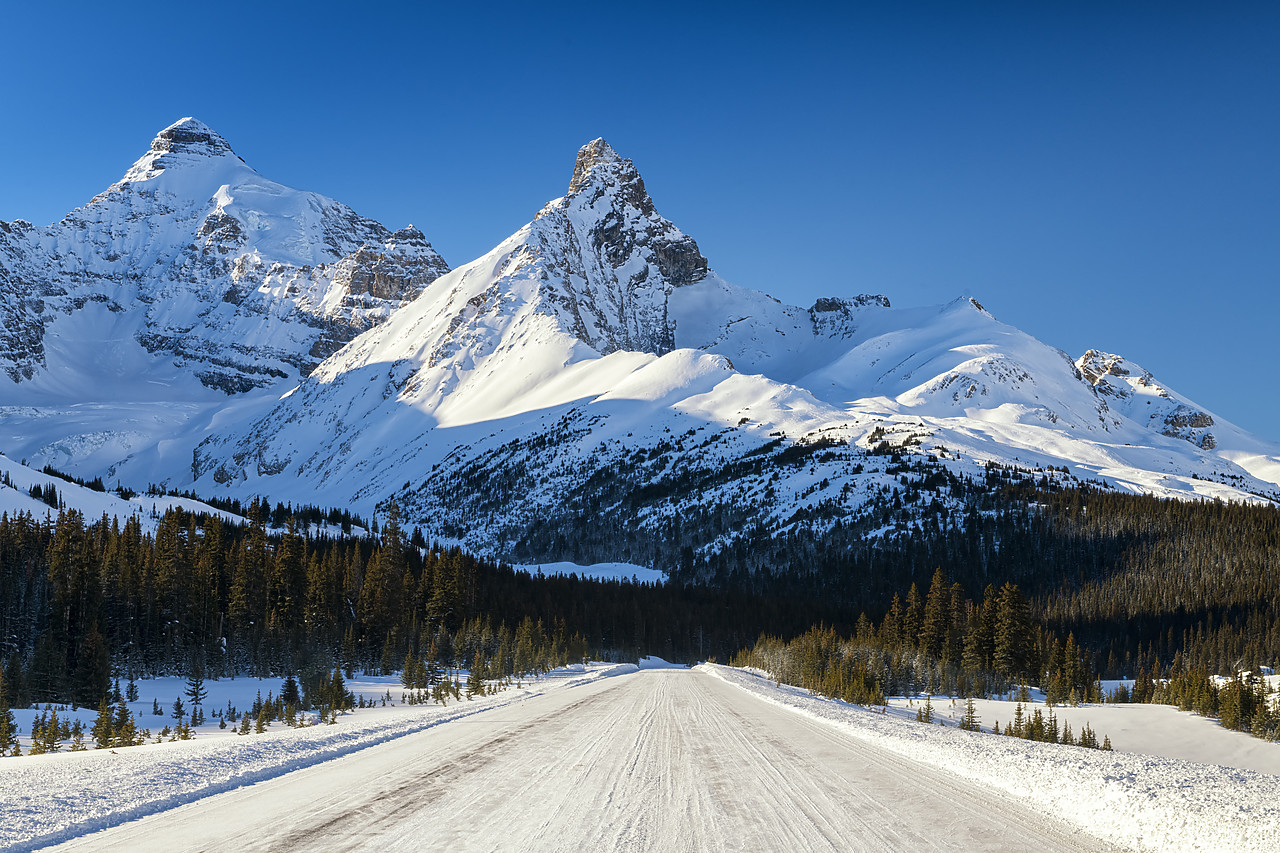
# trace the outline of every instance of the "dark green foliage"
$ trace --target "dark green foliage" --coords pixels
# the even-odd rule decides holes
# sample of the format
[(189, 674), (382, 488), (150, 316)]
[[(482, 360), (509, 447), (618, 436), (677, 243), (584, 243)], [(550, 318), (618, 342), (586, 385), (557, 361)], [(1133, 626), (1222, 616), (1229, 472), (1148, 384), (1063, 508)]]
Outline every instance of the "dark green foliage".
[(1036, 651), (1029, 606), (1017, 586), (1006, 582), (1001, 589), (997, 603), (993, 636), (992, 668), (997, 675), (1012, 679), (1025, 678), (1037, 671)]
[[(216, 678), (242, 673), (263, 676), (330, 668), (336, 659), (346, 673), (392, 669), (412, 654), (422, 665), (427, 690), (441, 681), (446, 670), (467, 665), (479, 647), (497, 678), (536, 672), (586, 657), (629, 660), (650, 652), (675, 660), (730, 655), (764, 630), (801, 631), (814, 619), (839, 614), (825, 603), (678, 586), (534, 576), (451, 549), (410, 547), (395, 518), (383, 526), (383, 539), (312, 537), (295, 523), (278, 535), (267, 530), (265, 504), (249, 505), (245, 529), (175, 509), (161, 518), (155, 535), (145, 534), (137, 520), (88, 522), (75, 511), (63, 513), (52, 528), (27, 516), (0, 516), (0, 631), (10, 703), (71, 702), (94, 708), (110, 691), (110, 670), (135, 676), (177, 675)], [(502, 630), (509, 646), (499, 656)]]
[(17, 745), (17, 732), (16, 721), (10, 706), (3, 671), (0, 671), (0, 757), (9, 754)]
[(185, 695), (193, 707), (201, 705), (208, 695), (207, 690), (204, 685), (204, 674), (203, 665), (197, 662), (192, 664), (185, 689)]
[(286, 705), (290, 706), (301, 707), (301, 696), (298, 682), (291, 673), (284, 682), (281, 688), (280, 698)]
[(99, 706), (97, 716), (91, 730), (95, 743), (95, 748), (102, 749), (108, 748), (114, 745), (114, 737), (115, 715), (111, 706), (104, 697)]

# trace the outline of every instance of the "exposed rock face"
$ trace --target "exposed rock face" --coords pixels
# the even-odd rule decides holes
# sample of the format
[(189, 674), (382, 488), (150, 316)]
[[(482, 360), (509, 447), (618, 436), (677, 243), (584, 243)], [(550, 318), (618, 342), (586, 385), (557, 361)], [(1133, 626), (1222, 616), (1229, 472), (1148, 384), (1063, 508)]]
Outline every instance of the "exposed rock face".
[(824, 297), (818, 298), (809, 310), (815, 335), (846, 338), (851, 336), (856, 331), (855, 314), (861, 309), (869, 306), (890, 307), (889, 299), (883, 295), (861, 294), (852, 298)]
[(553, 283), (542, 294), (579, 338), (602, 354), (622, 350), (665, 353), (674, 349), (674, 332), (666, 305), (672, 290), (702, 281), (708, 275), (708, 266), (695, 241), (658, 214), (633, 163), (617, 154), (602, 138), (586, 144), (578, 153), (567, 196), (547, 204), (533, 222), (527, 248), (529, 264), (540, 266), (543, 279)]
[(57, 223), (42, 229), (21, 222), (0, 224), (0, 367), (15, 381), (30, 379), (47, 364), (45, 334), (51, 324), (97, 302), (117, 314), (141, 313), (134, 340), (153, 355), (173, 356), (204, 384), (232, 394), (307, 374), (321, 359), (410, 300), (449, 268), (419, 231), (410, 227), (394, 233), (335, 201), (268, 181), (246, 165), (219, 134), (195, 119), (184, 119), (157, 134), (149, 149), (118, 182)]
[(182, 153), (216, 157), (234, 154), (229, 144), (209, 127), (198, 120), (190, 118), (180, 121), (161, 131), (151, 143), (151, 151), (157, 154), (174, 153)]
[(1085, 379), (1093, 385), (1097, 393), (1111, 399), (1112, 405), (1134, 420), (1161, 434), (1187, 441), (1207, 451), (1217, 447), (1217, 440), (1209, 429), (1215, 425), (1213, 417), (1186, 401), (1178, 399), (1172, 392), (1157, 381), (1150, 372), (1120, 356), (1090, 349), (1076, 363)]

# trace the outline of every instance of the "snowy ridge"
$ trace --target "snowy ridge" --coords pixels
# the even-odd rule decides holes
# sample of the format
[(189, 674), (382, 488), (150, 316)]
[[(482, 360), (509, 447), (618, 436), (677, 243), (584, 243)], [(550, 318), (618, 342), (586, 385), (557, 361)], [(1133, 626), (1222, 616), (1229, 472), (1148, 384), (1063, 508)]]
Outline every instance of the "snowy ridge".
[(1122, 752), (1106, 752), (903, 722), (837, 701), (817, 698), (800, 689), (778, 685), (761, 676), (726, 667), (702, 664), (699, 668), (761, 698), (840, 728), (844, 733), (919, 762), (938, 767), (1007, 795), (1032, 802), (1039, 810), (1073, 822), (1090, 834), (1128, 850), (1267, 851), (1273, 849), (1280, 832), (1280, 777), (1239, 769)]
[[(333, 504), (378, 505), (392, 494), (430, 534), (510, 559), (649, 562), (666, 559), (644, 551), (561, 553), (532, 531), (588, 514), (615, 532), (631, 525), (655, 535), (693, 514), (712, 512), (741, 528), (782, 532), (857, 517), (872, 498), (900, 485), (890, 467), (867, 458), (880, 445), (906, 448), (956, 476), (979, 477), (989, 461), (1058, 477), (1167, 496), (1257, 500), (1280, 498), (1280, 450), (1254, 440), (1246, 455), (1164, 434), (1131, 419), (1126, 403), (1063, 352), (999, 321), (971, 298), (924, 308), (894, 308), (883, 295), (820, 299), (807, 310), (728, 283), (710, 270), (693, 241), (657, 213), (634, 166), (600, 139), (580, 150), (567, 196), (549, 202), (532, 221), (484, 256), (442, 277), (412, 303), (320, 365), (306, 381), (245, 428), (213, 431), (194, 452), (195, 488), (290, 499), (319, 491)], [(735, 533), (694, 543), (704, 555), (729, 543)]]
[(247, 523), (246, 519), (191, 499), (169, 496), (136, 495), (127, 499), (110, 492), (100, 492), (14, 462), (0, 453), (0, 514), (14, 517), (25, 514), (37, 519), (56, 519), (59, 511), (49, 504), (31, 496), (32, 487), (38, 486), (43, 492), (53, 488), (62, 507), (79, 512), (89, 524), (104, 517), (122, 521), (136, 516), (144, 532), (155, 532), (160, 516), (170, 509), (181, 509), (188, 512), (220, 516), (223, 520), (241, 524)]

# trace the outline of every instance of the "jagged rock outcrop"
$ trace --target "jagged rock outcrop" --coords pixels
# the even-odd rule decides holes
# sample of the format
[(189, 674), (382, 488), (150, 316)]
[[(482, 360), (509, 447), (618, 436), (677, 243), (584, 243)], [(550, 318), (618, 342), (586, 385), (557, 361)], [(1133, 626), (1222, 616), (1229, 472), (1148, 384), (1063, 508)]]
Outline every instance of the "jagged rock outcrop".
[(1121, 356), (1091, 349), (1076, 362), (1081, 373), (1099, 394), (1110, 400), (1112, 407), (1118, 409), (1131, 419), (1166, 436), (1183, 440), (1209, 451), (1217, 447), (1217, 439), (1210, 429), (1216, 425), (1213, 417), (1159, 383), (1151, 373)]
[(545, 288), (545, 299), (565, 317), (566, 325), (585, 343), (602, 354), (622, 350), (665, 353), (674, 348), (674, 329), (666, 306), (672, 290), (704, 280), (709, 268), (695, 241), (658, 214), (631, 160), (622, 158), (604, 139), (597, 139), (580, 148), (567, 195), (546, 205), (529, 225), (528, 258), (556, 286)]

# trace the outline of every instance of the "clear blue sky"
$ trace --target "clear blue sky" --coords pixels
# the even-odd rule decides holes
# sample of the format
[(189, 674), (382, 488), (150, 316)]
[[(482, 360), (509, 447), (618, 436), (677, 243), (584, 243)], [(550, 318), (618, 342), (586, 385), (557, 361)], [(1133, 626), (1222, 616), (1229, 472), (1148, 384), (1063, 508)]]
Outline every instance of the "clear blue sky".
[(7, 7), (0, 53), (0, 220), (54, 221), (118, 178), (159, 129), (187, 114), (211, 124), (264, 176), (337, 198), (394, 228), (412, 221), (455, 266), (481, 254), (565, 190), (577, 147), (599, 135), (636, 162), (661, 212), (697, 239), (714, 268), (730, 280), (805, 306), (821, 295), (882, 291), (900, 305), (931, 304), (970, 294), (1001, 318), (1076, 356), (1091, 346), (1124, 354), (1199, 403), (1265, 437), (1280, 441), (1280, 82), (1280, 3), (683, 3), (609, 4), (290, 4), (23, 3)]

